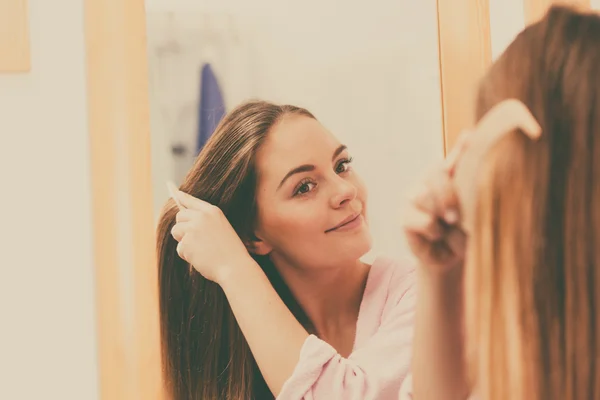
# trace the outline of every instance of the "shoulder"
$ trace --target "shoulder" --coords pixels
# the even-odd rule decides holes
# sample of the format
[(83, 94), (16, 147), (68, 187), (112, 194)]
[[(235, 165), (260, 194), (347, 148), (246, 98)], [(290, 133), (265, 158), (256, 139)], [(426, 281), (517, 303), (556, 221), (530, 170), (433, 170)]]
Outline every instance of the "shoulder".
[(377, 273), (378, 277), (387, 288), (388, 292), (388, 295), (392, 295), (399, 294), (416, 286), (416, 262), (408, 258), (400, 259), (394, 259), (386, 257), (377, 257), (371, 266)]

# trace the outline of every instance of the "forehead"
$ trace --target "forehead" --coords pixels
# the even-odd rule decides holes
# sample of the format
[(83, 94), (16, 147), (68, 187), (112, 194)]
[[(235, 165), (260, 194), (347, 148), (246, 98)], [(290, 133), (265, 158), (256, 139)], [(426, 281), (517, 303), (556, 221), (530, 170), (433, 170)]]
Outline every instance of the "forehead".
[(257, 155), (257, 166), (262, 176), (268, 176), (285, 174), (291, 169), (304, 164), (320, 164), (325, 157), (330, 160), (334, 151), (340, 144), (336, 137), (321, 125), (317, 120), (305, 116), (289, 115), (282, 118), (272, 129)]

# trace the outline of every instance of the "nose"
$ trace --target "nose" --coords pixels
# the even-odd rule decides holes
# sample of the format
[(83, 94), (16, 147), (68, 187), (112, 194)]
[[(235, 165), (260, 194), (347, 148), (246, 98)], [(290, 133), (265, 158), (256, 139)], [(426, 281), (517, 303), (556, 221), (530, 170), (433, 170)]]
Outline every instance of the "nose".
[(354, 184), (343, 178), (339, 176), (336, 176), (335, 185), (331, 199), (331, 206), (334, 208), (339, 208), (350, 202), (356, 198), (357, 194), (357, 188)]

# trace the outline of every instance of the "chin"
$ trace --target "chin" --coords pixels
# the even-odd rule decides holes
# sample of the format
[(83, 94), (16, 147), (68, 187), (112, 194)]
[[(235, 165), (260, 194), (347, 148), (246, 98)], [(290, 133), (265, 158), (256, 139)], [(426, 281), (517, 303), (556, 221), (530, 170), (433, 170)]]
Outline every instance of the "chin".
[(346, 255), (350, 259), (359, 259), (369, 252), (372, 248), (372, 238), (370, 233), (366, 228), (361, 233), (351, 238), (347, 238), (344, 242), (340, 244), (341, 249), (341, 253)]

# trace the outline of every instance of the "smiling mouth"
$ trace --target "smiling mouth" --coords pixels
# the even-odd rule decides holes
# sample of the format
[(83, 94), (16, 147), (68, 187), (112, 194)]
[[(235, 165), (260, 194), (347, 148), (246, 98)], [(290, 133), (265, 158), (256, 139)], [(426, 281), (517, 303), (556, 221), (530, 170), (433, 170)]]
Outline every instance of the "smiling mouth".
[(325, 233), (328, 233), (337, 230), (355, 222), (357, 219), (361, 217), (361, 213), (358, 213), (353, 216), (337, 225), (336, 226), (325, 231)]

